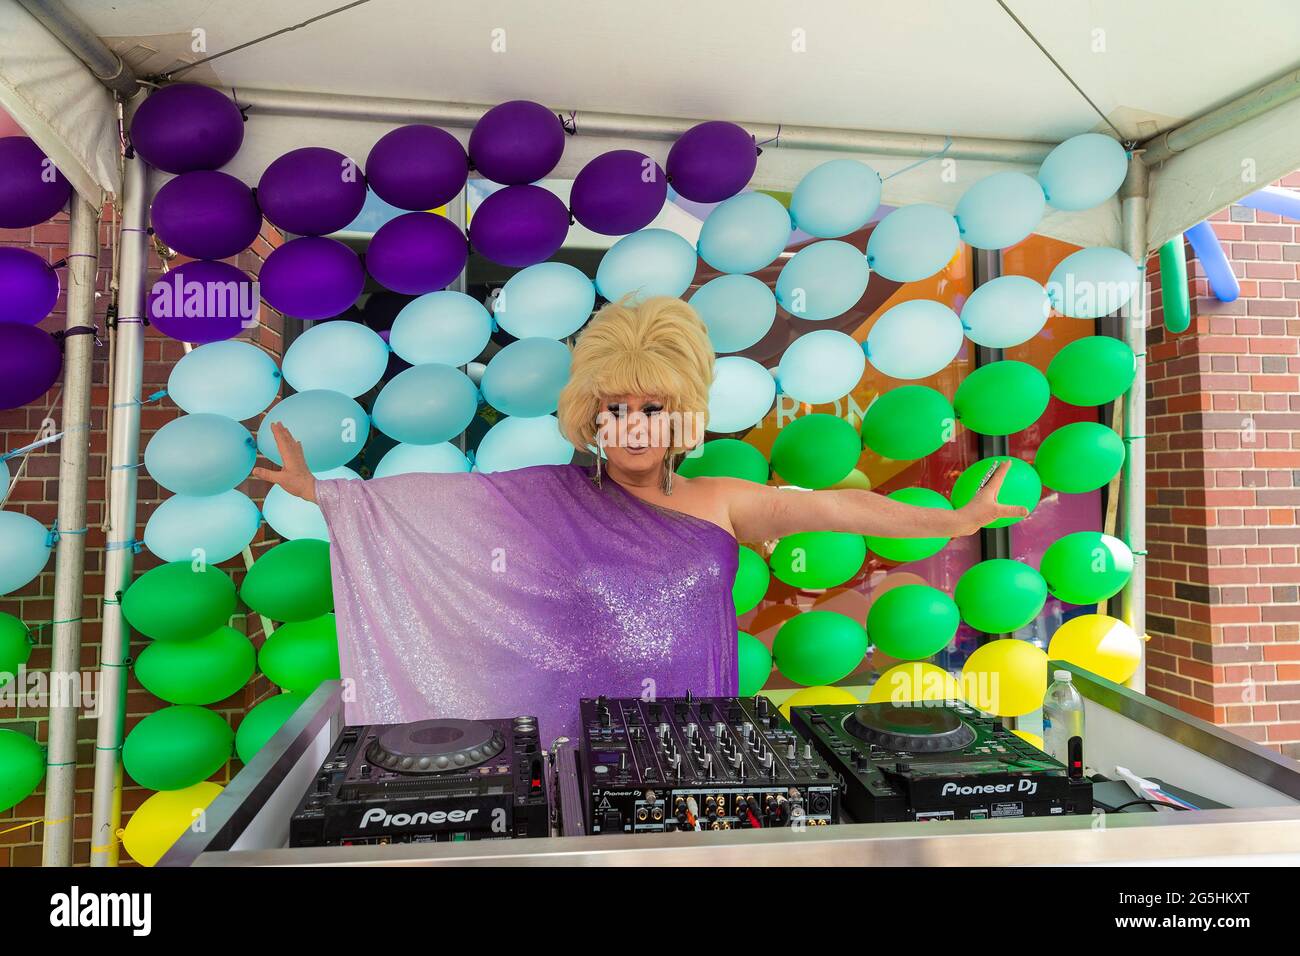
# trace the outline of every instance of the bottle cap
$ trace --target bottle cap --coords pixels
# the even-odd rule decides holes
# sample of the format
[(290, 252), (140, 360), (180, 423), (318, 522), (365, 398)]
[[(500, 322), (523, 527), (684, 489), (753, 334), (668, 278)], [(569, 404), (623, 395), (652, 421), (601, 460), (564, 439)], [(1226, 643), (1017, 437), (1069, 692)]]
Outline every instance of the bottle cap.
[(1057, 669), (1053, 675), (1055, 680), (1059, 681), (1072, 682), (1072, 673), (1067, 670), (1061, 669)]

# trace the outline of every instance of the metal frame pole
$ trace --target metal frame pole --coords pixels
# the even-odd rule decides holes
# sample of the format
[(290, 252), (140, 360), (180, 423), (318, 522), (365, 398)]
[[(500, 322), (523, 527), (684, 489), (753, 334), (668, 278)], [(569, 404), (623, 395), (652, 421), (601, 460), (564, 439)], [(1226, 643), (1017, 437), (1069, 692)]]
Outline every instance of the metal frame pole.
[(1121, 524), (1124, 540), (1135, 556), (1133, 572), (1121, 595), (1122, 618), (1140, 638), (1140, 663), (1128, 686), (1139, 692), (1145, 692), (1146, 640), (1146, 576), (1147, 562), (1146, 539), (1146, 341), (1148, 317), (1146, 266), (1149, 249), (1147, 245), (1147, 207), (1149, 191), (1149, 172), (1139, 153), (1130, 158), (1128, 174), (1120, 190), (1122, 232), (1125, 250), (1135, 260), (1139, 275), (1136, 295), (1121, 312), (1124, 340), (1136, 354), (1136, 374), (1123, 404), (1123, 424), (1126, 453), (1121, 484)]
[(95, 339), (95, 295), (98, 260), (98, 209), (74, 193), (70, 205), (66, 322), (63, 382), (59, 483), (51, 667), (49, 686), (50, 697), (42, 859), (44, 866), (69, 866), (72, 862), (74, 801), (77, 764), (77, 725), (82, 696), (80, 658), (84, 583), (91, 384)]
[(98, 690), (98, 716), (93, 799), (91, 866), (115, 866), (118, 858), (117, 831), (120, 827), (122, 768), (121, 764), (130, 630), (121, 613), (120, 600), (132, 577), (136, 522), (137, 467), (139, 462), (140, 400), (142, 386), (146, 273), (149, 249), (146, 232), (149, 194), (148, 168), (137, 155), (125, 160), (123, 211), (120, 236), (118, 320), (113, 374), (112, 441), (107, 505), (108, 531), (106, 547), (102, 638)]

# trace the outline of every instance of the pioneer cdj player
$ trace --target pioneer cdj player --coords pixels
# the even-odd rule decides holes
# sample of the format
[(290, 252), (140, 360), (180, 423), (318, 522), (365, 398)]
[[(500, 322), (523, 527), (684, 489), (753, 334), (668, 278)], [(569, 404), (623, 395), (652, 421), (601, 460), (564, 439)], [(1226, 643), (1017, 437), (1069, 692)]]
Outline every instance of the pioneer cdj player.
[(1081, 764), (1073, 771), (1005, 728), (999, 720), (957, 701), (904, 704), (823, 705), (791, 708), (792, 724), (845, 780), (845, 810), (857, 823), (950, 819), (982, 819), (1088, 813), (1092, 810), (1092, 784), (1083, 777)]
[(290, 820), (290, 847), (295, 847), (536, 837), (549, 835), (549, 804), (536, 718), (522, 716), (511, 719), (485, 720), (436, 719), (398, 725), (351, 726), (344, 729)]
[(827, 763), (798, 737), (767, 698), (694, 698), (689, 696), (648, 701), (635, 698), (598, 698), (581, 700), (582, 741), (578, 760), (586, 833), (608, 834), (822, 825), (838, 821), (839, 784)]

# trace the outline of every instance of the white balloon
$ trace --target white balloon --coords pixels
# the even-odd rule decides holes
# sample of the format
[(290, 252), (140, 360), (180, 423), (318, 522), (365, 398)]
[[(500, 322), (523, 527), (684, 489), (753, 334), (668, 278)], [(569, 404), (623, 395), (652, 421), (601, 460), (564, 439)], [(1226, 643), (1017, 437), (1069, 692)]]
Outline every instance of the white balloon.
[(848, 394), (860, 381), (866, 366), (866, 356), (860, 344), (850, 336), (842, 332), (828, 329), (810, 332), (798, 338), (788, 346), (782, 356), (777, 374), (780, 390), (800, 402), (812, 404), (822, 404), (835, 401)]
[[(263, 516), (269, 526), (287, 540), (310, 538), (328, 541), (329, 537), (326, 523), (319, 505), (286, 493), (280, 486), (274, 486), (268, 494), (263, 505)], [(339, 479), (360, 480), (360, 475), (345, 465), (331, 470), (314, 473), (317, 479)]]
[(936, 373), (948, 365), (959, 352), (963, 343), (963, 327), (957, 315), (945, 305), (936, 301), (922, 299), (904, 302), (890, 309), (879, 318), (868, 333), (865, 353), (873, 366), (891, 377), (908, 380), (924, 378)]
[(709, 393), (707, 431), (719, 433), (734, 433), (753, 426), (762, 420), (772, 406), (776, 392), (776, 382), (771, 372), (753, 360), (737, 356), (725, 356), (715, 360), (715, 377)]
[(386, 453), (375, 468), (373, 478), (380, 478), (412, 473), (446, 473), (469, 472), (470, 464), (464, 453), (448, 441), (439, 444), (427, 445), (398, 444)]
[(967, 337), (978, 345), (990, 348), (1009, 348), (1026, 342), (1041, 331), (1050, 315), (1051, 305), (1046, 290), (1037, 282), (1025, 276), (1005, 275), (993, 279), (977, 287), (964, 304), (960, 316)]

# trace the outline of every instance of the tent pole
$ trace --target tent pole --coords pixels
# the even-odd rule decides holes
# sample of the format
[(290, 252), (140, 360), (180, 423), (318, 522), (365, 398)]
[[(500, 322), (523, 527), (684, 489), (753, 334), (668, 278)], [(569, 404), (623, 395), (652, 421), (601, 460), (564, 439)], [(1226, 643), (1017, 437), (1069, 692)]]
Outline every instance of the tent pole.
[(128, 66), (82, 20), (69, 10), (61, 0), (19, 0), (20, 4), (72, 53), (82, 61), (98, 81), (110, 90), (128, 99), (139, 90), (138, 82)]
[(105, 560), (102, 639), (98, 691), (98, 713), (93, 800), (91, 866), (115, 866), (118, 859), (117, 831), (120, 825), (122, 772), (121, 757), (125, 711), (129, 633), (119, 602), (132, 577), (136, 522), (137, 467), (139, 462), (140, 399), (142, 385), (146, 272), (148, 263), (147, 216), (149, 198), (148, 169), (141, 158), (135, 155), (125, 160), (123, 211), (119, 243), (119, 303), (113, 374), (112, 440), (107, 507), (108, 529)]
[(1146, 640), (1146, 571), (1147, 567), (1146, 536), (1146, 343), (1148, 315), (1146, 269), (1148, 250), (1146, 241), (1149, 172), (1139, 153), (1129, 159), (1128, 173), (1120, 191), (1122, 232), (1125, 250), (1134, 260), (1139, 271), (1137, 293), (1121, 312), (1124, 340), (1136, 354), (1136, 375), (1123, 401), (1123, 432), (1126, 450), (1121, 487), (1121, 524), (1124, 540), (1134, 555), (1133, 572), (1121, 595), (1122, 618), (1139, 637), (1140, 663), (1128, 686), (1139, 692), (1145, 692)]
[[(828, 151), (869, 152), (879, 155), (926, 156), (942, 152), (948, 158), (1038, 165), (1057, 143), (857, 130), (744, 122), (740, 124), (760, 142), (771, 140), (769, 147)], [(427, 123), (442, 126), (469, 128), (491, 107), (484, 105), (306, 92), (249, 89), (225, 90), (242, 107), (252, 107), (251, 114), (361, 120), (382, 124)], [(621, 137), (650, 140), (672, 141), (701, 120), (693, 119), (579, 111), (575, 119), (578, 135)]]
[(57, 537), (50, 679), (50, 699), (42, 861), (44, 866), (67, 866), (72, 864), (74, 800), (77, 765), (77, 727), (81, 701), (81, 624), (83, 612), (91, 383), (95, 341), (95, 295), (98, 259), (98, 211), (74, 192), (70, 206), (66, 320), (65, 331), (86, 330), (66, 335), (62, 401), (62, 432), (58, 489)]

